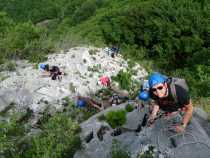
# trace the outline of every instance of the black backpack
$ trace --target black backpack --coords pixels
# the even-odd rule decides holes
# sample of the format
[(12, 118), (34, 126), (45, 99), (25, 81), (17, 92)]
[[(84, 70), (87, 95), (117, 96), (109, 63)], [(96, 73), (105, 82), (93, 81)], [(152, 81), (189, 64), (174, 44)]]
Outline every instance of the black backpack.
[(175, 102), (178, 103), (177, 95), (176, 92), (175, 85), (177, 85), (181, 87), (187, 91), (188, 93), (189, 91), (189, 89), (187, 84), (185, 80), (186, 79), (173, 77), (172, 78), (168, 78), (168, 81), (166, 82), (170, 82), (170, 89)]

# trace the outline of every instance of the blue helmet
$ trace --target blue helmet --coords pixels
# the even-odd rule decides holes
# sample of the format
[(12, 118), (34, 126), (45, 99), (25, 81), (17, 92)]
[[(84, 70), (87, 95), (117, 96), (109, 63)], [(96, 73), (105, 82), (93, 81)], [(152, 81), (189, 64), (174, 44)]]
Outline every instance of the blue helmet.
[(77, 102), (77, 107), (85, 107), (86, 106), (86, 102), (84, 100), (80, 99), (78, 99)]
[(167, 79), (167, 77), (157, 72), (155, 72), (151, 74), (149, 78), (149, 87), (151, 88), (157, 84), (162, 83), (164, 83)]
[(46, 64), (44, 63), (40, 63), (39, 65), (39, 69), (42, 70), (44, 70), (46, 66)]
[(147, 91), (140, 91), (138, 97), (140, 100), (147, 101), (149, 98), (149, 92)]

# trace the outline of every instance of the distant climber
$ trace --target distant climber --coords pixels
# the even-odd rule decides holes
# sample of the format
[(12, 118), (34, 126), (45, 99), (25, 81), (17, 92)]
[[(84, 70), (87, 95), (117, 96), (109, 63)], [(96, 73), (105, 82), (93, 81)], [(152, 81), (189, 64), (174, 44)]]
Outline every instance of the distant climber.
[(93, 107), (99, 110), (103, 110), (104, 109), (101, 103), (98, 102), (89, 97), (77, 96), (76, 106), (81, 108), (84, 107)]
[(116, 86), (113, 84), (112, 85), (111, 79), (107, 76), (101, 76), (99, 79), (98, 84), (103, 86), (107, 88), (111, 91), (112, 91), (116, 94), (122, 98), (127, 98), (128, 100), (129, 96), (129, 93), (125, 90), (120, 89)]
[(41, 63), (43, 64), (39, 64), (39, 68), (42, 72), (43, 70), (42, 76), (47, 76), (51, 77), (52, 80), (54, 80), (58, 79), (60, 82), (62, 78), (62, 75), (64, 75), (64, 73), (60, 71), (59, 67), (58, 66), (54, 66), (53, 64), (53, 66), (49, 66), (49, 64), (45, 64)]
[(153, 73), (149, 76), (148, 84), (149, 82), (149, 94), (150, 98), (154, 101), (152, 105), (152, 110), (148, 120), (149, 124), (152, 124), (156, 118), (158, 114), (159, 110), (161, 110), (169, 117), (176, 114), (180, 112), (183, 112), (183, 116), (181, 122), (178, 122), (174, 127), (175, 131), (179, 133), (184, 132), (187, 126), (191, 119), (193, 111), (193, 106), (190, 97), (189, 97), (187, 84), (186, 84), (184, 79), (176, 78), (170, 78), (163, 75), (157, 72)]
[(104, 50), (107, 54), (113, 58), (118, 55), (120, 50), (119, 46), (113, 45), (113, 46), (109, 48), (110, 47), (106, 47)]
[(128, 99), (127, 98), (116, 95), (118, 94), (113, 94), (110, 98), (101, 100), (97, 99), (98, 100), (94, 99), (90, 98), (92, 97), (77, 96), (77, 107), (93, 107), (99, 110), (100, 110), (100, 111), (112, 106), (116, 106), (124, 102), (126, 102), (124, 101)]
[(81, 107), (90, 106), (88, 107), (93, 107), (99, 110), (102, 110), (112, 106), (116, 106), (128, 100), (128, 93), (122, 90), (116, 89), (118, 88), (111, 84), (111, 81), (109, 77), (107, 76), (102, 76), (101, 78), (100, 76), (98, 83), (108, 88), (110, 90), (112, 94), (110, 96), (99, 100), (100, 99), (92, 99), (91, 97), (87, 97), (79, 96), (77, 98), (77, 106)]

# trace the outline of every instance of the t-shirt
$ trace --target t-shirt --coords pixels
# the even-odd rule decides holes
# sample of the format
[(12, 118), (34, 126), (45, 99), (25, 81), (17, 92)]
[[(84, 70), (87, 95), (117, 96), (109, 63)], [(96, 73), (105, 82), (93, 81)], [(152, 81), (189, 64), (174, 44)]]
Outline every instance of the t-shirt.
[[(168, 88), (169, 92), (168, 90), (168, 96), (165, 98), (159, 98), (156, 96), (151, 92), (150, 91), (151, 97), (151, 98), (155, 100), (155, 102), (159, 105), (160, 109), (167, 112), (171, 112), (178, 111), (178, 109), (182, 108), (186, 105), (189, 104), (190, 98), (188, 92), (184, 89), (178, 85), (175, 85), (176, 92), (177, 98), (177, 104), (174, 99), (170, 88)], [(170, 83), (168, 83), (168, 87), (170, 87)]]
[(60, 69), (56, 66), (52, 66), (52, 68), (50, 70), (51, 73), (59, 73), (60, 71)]

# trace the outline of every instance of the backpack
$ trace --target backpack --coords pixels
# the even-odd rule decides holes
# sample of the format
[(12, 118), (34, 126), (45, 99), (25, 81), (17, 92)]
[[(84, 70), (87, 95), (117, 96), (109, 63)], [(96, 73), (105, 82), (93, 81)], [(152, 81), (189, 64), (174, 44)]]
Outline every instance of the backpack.
[(187, 84), (185, 80), (186, 79), (173, 77), (171, 78), (168, 79), (168, 80), (170, 84), (170, 87), (173, 98), (177, 104), (178, 102), (178, 100), (176, 92), (175, 85), (177, 85), (181, 87), (188, 92), (189, 92), (189, 89)]

